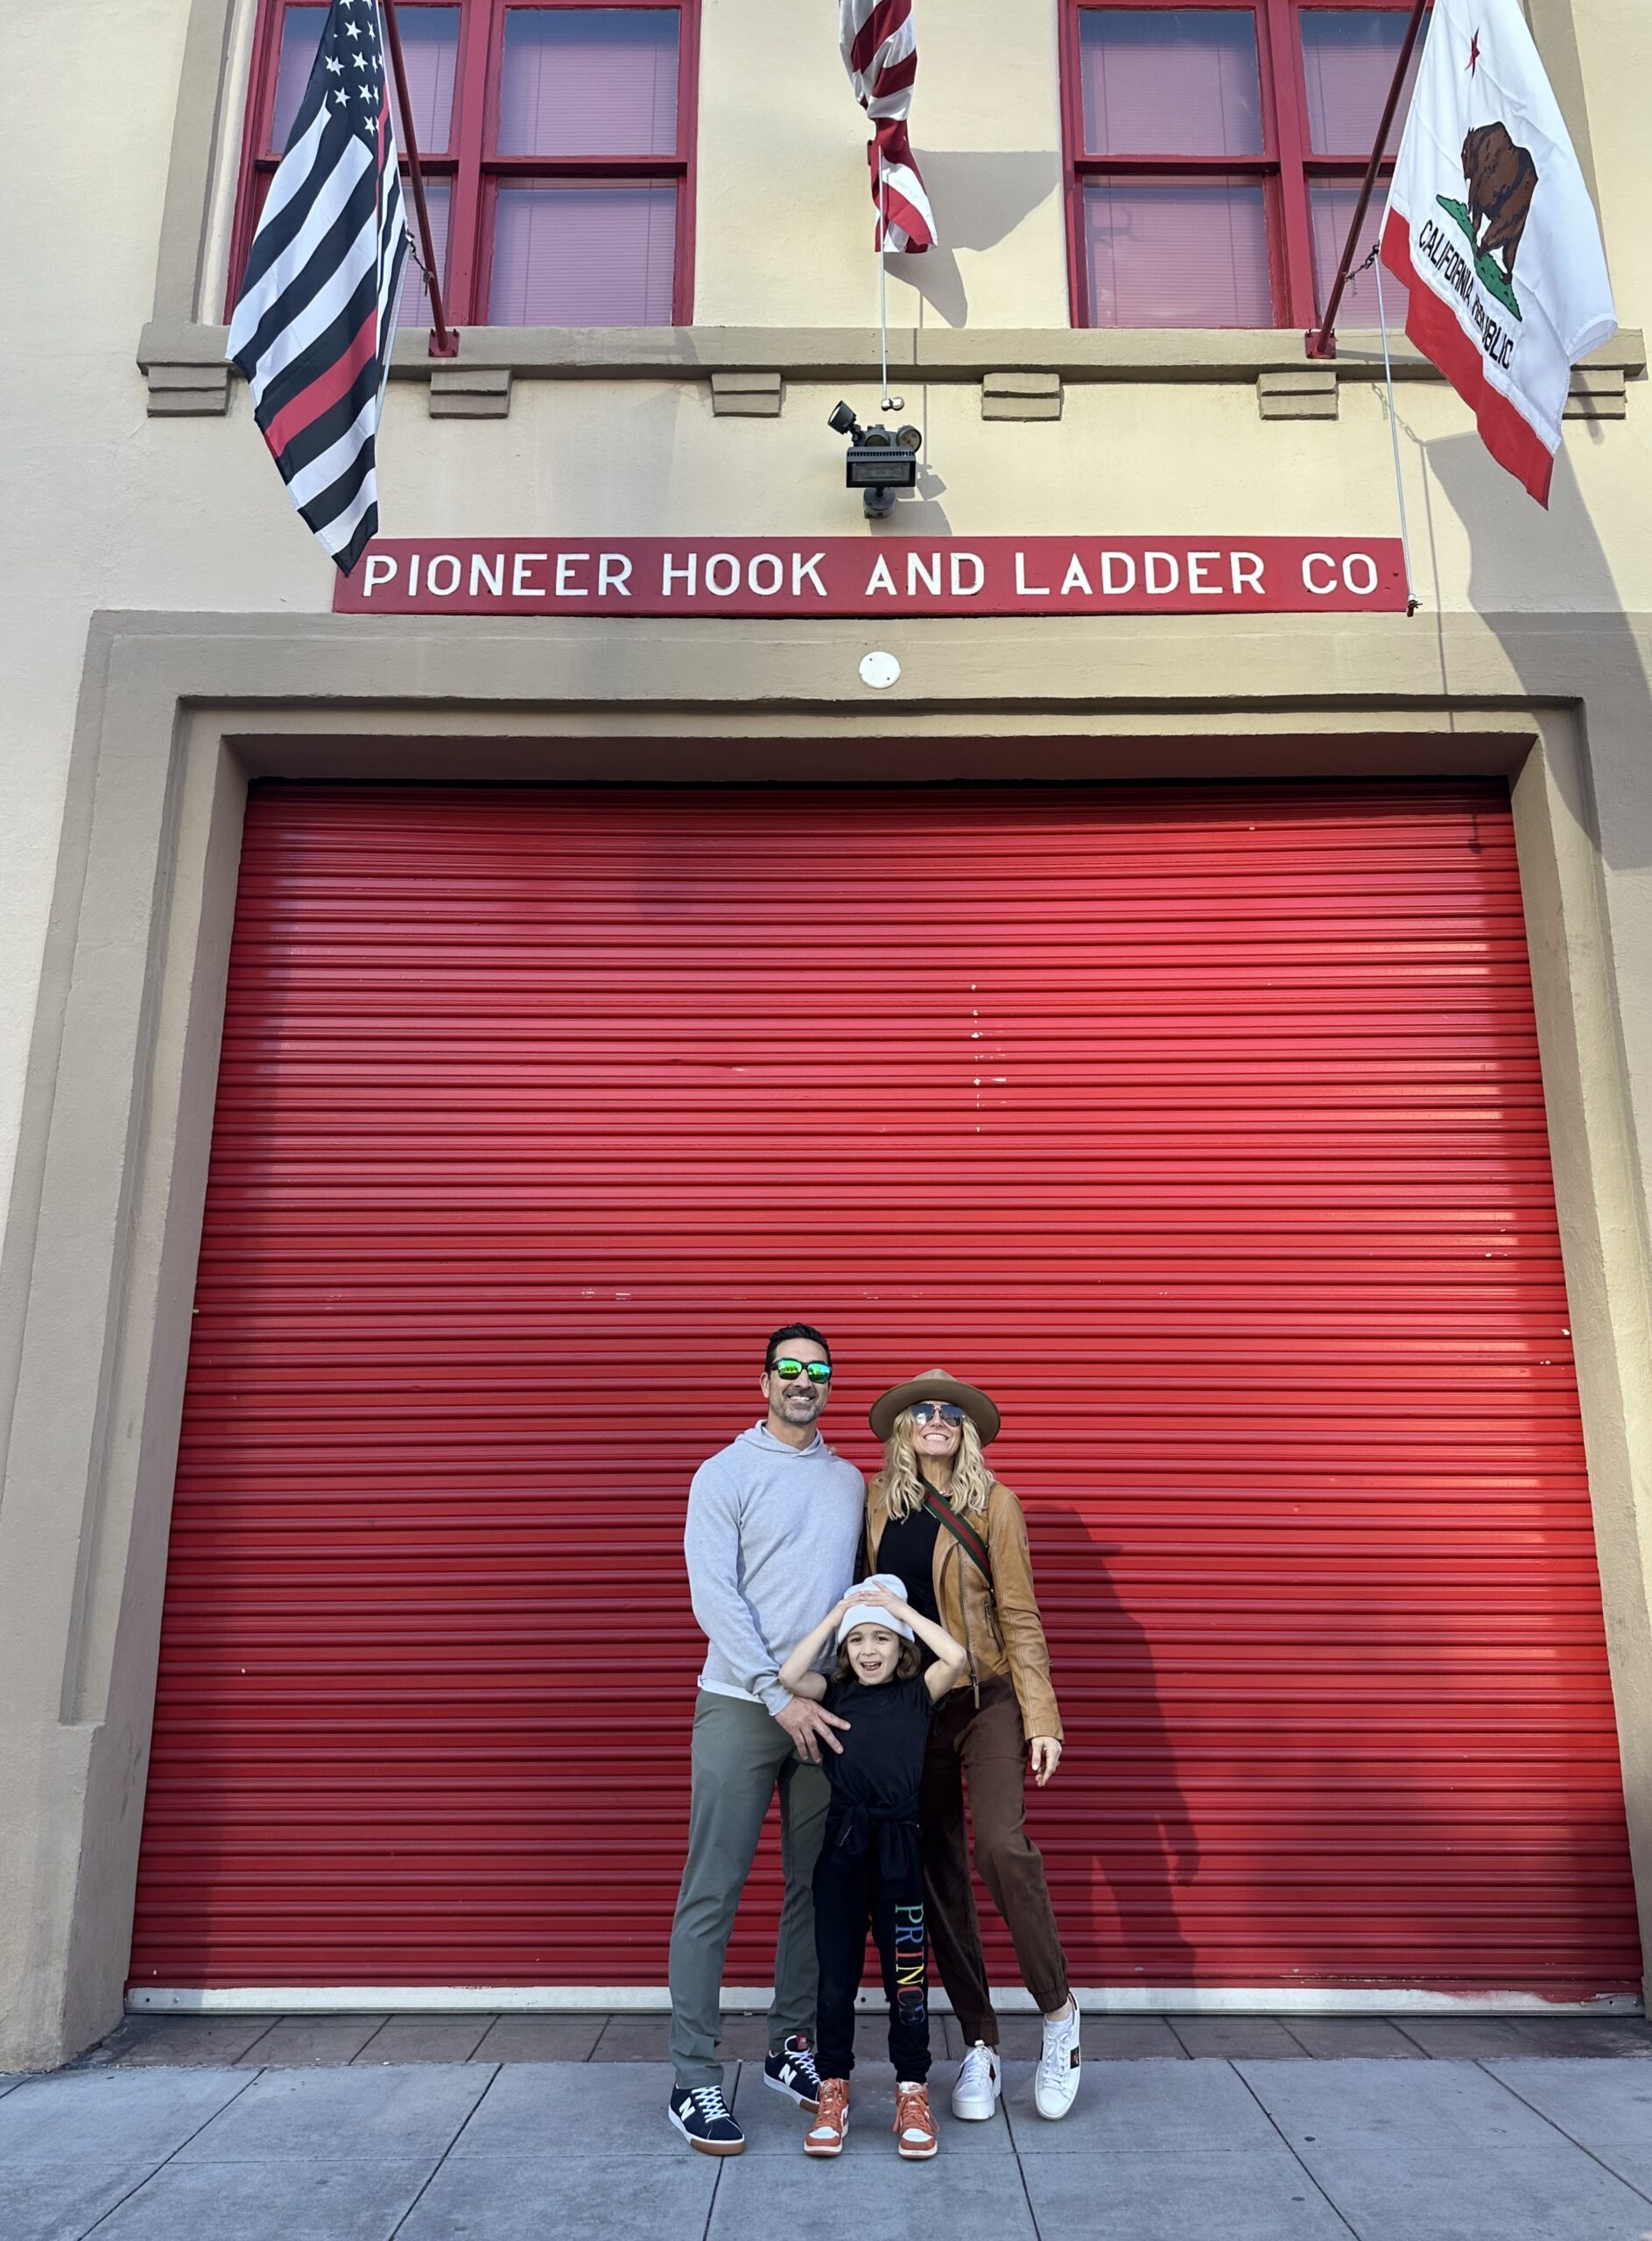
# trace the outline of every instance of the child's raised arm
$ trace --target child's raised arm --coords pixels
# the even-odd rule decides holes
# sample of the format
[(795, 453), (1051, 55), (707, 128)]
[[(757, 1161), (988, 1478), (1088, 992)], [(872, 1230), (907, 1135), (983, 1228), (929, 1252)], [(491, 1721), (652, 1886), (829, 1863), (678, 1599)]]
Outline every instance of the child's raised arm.
[(870, 1584), (854, 1592), (850, 1599), (856, 1605), (882, 1609), (911, 1626), (917, 1638), (931, 1652), (934, 1661), (924, 1675), (931, 1700), (938, 1701), (955, 1685), (968, 1662), (966, 1647), (938, 1624), (926, 1619), (909, 1604), (880, 1585)]
[(812, 1668), (850, 1606), (851, 1598), (841, 1598), (810, 1633), (795, 1646), (779, 1670), (778, 1680), (795, 1694), (819, 1701), (823, 1698), (827, 1686), (826, 1676)]

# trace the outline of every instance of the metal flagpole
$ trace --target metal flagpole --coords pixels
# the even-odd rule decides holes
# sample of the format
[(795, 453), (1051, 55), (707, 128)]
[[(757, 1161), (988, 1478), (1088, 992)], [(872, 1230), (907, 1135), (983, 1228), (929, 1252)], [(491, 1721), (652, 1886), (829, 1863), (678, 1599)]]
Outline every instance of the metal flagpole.
[(1388, 330), (1383, 298), (1380, 256), (1374, 248), (1370, 259), (1375, 284), (1382, 346), (1386, 390), (1406, 588), (1408, 617), (1417, 612), (1420, 603), (1415, 592), (1399, 446)]
[(446, 358), (458, 356), (459, 335), (446, 325), (440, 285), (439, 263), (434, 250), (423, 176), (408, 88), (395, 0), (379, 0), (390, 52), (405, 149), (434, 326), (429, 340), (429, 356)]
[(879, 238), (879, 305), (882, 373), (881, 409), (889, 409), (889, 390), (888, 372), (887, 277), (888, 230), (887, 167), (881, 145), (879, 149), (879, 193), (880, 213)]
[(1375, 181), (1406, 72), (1411, 59), (1429, 0), (1415, 0), (1353, 214), (1343, 254), (1320, 327), (1304, 334), (1305, 355), (1311, 359), (1335, 355), (1334, 324)]

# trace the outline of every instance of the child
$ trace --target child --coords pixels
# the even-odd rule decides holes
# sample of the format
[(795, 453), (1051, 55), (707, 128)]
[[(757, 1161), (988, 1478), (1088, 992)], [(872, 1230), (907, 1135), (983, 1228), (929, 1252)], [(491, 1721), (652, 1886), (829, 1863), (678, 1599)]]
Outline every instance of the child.
[[(896, 2069), (898, 2153), (910, 2160), (933, 2157), (938, 2144), (925, 2083), (930, 2065), (922, 1853), (918, 1824), (918, 1794), (933, 1706), (956, 1684), (967, 1661), (965, 1647), (905, 1602), (903, 1581), (882, 1573), (854, 1587), (791, 1653), (778, 1676), (795, 1694), (814, 1698), (847, 1719), (840, 1753), (825, 1754), (832, 1795), (814, 1886), (816, 1941), (819, 1970), (816, 2057), (820, 2082), (818, 2116), (803, 2145), (808, 2155), (836, 2156), (847, 2132), (855, 2000), (861, 1977), (868, 1919), (880, 1952), (889, 2011), (889, 2052)], [(831, 1678), (811, 1668), (834, 1635), (840, 1653)], [(921, 1675), (915, 1633), (935, 1660)]]

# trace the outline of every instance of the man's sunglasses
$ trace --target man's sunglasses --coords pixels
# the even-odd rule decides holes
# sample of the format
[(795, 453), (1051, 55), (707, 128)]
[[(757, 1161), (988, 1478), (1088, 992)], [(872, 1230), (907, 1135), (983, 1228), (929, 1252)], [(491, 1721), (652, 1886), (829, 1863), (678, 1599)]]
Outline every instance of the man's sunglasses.
[(954, 1403), (923, 1402), (914, 1405), (910, 1412), (915, 1427), (924, 1427), (937, 1417), (950, 1427), (961, 1424), (966, 1412)]
[(828, 1383), (833, 1374), (830, 1364), (823, 1361), (802, 1362), (791, 1358), (778, 1358), (769, 1365), (770, 1373), (777, 1376), (784, 1381), (791, 1382), (805, 1375), (811, 1383), (818, 1386)]

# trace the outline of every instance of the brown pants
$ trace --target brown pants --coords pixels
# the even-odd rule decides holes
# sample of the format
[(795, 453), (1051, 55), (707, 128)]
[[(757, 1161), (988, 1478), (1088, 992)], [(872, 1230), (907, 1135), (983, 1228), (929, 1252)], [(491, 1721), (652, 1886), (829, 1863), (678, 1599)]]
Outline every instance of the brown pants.
[(972, 1885), (963, 1807), (967, 1781), (976, 1866), (1010, 1933), (1023, 1981), (1043, 2014), (1061, 2009), (1068, 1996), (1067, 1970), (1048, 1892), (1042, 1856), (1024, 1830), (1025, 1751), (1020, 1712), (1011, 1682), (1002, 1677), (982, 1683), (979, 1709), (968, 1687), (950, 1693), (932, 1722), (921, 1792), (921, 1814), (930, 1934), (938, 1971), (967, 2042), (999, 2043), (999, 2026), (992, 2006)]

